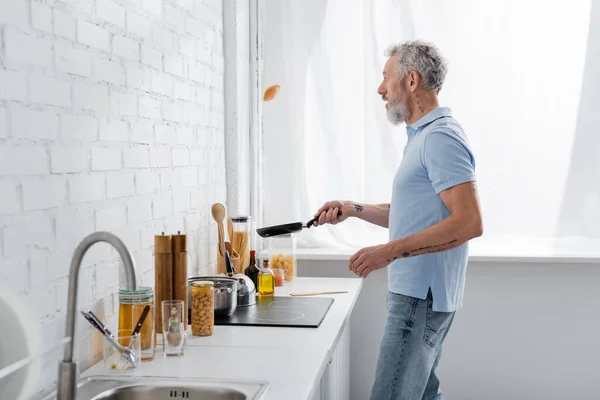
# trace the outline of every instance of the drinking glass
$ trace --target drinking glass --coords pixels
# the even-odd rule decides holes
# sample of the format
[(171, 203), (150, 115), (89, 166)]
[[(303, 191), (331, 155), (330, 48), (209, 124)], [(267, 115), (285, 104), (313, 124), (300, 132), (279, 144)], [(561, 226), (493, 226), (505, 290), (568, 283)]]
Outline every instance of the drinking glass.
[[(121, 355), (120, 351), (116, 348), (113, 345), (105, 336), (102, 336), (103, 363), (106, 370), (115, 373), (121, 372), (117, 368)], [(119, 330), (115, 336), (115, 341), (123, 346), (127, 347), (131, 343), (131, 349), (135, 355), (137, 360), (141, 360), (140, 340), (140, 336), (139, 334), (132, 336), (130, 330)], [(127, 370), (136, 368), (130, 364), (127, 364)], [(139, 367), (140, 363), (138, 361), (137, 366)]]
[(184, 318), (184, 311), (187, 312), (184, 308), (184, 302), (181, 300), (164, 300), (161, 305), (162, 309), (163, 353), (164, 356), (179, 356), (183, 355), (183, 351), (185, 335)]
[[(149, 304), (150, 309), (143, 323), (140, 331), (141, 351), (141, 357), (142, 361), (149, 361), (153, 359), (155, 354), (155, 346), (156, 338), (154, 322), (154, 304)], [(132, 326), (135, 327), (147, 304), (134, 304), (132, 307)]]

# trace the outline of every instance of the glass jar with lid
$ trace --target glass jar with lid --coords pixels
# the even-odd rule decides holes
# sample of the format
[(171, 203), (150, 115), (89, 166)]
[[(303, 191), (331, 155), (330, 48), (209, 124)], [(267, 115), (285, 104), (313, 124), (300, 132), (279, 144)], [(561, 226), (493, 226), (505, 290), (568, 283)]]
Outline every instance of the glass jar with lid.
[(277, 287), (284, 286), (285, 272), (283, 269), (273, 269), (273, 271), (275, 282), (275, 286)]
[[(123, 289), (119, 289), (119, 304), (118, 331), (124, 333), (129, 332), (129, 336), (133, 332), (134, 326), (133, 309), (134, 305), (148, 305), (152, 306), (154, 303), (154, 293), (152, 287), (139, 287), (134, 291)], [(141, 346), (143, 349), (152, 347), (156, 342), (155, 331), (152, 323), (144, 324), (140, 333), (141, 341)], [(149, 313), (145, 319), (152, 321), (154, 316)]]
[(214, 324), (214, 292), (213, 290), (214, 282), (210, 281), (193, 281), (191, 289), (191, 320), (192, 334), (195, 336), (209, 336), (213, 334)]
[(249, 265), (250, 257), (250, 250), (256, 250), (254, 222), (253, 218), (249, 216), (238, 216), (231, 218), (233, 227), (233, 234), (230, 241), (233, 248), (240, 256), (240, 267), (242, 271)]
[(293, 234), (289, 234), (274, 236), (269, 238), (269, 262), (271, 269), (282, 269), (284, 272), (284, 279), (289, 282), (293, 280), (297, 275), (296, 235), (292, 233)]

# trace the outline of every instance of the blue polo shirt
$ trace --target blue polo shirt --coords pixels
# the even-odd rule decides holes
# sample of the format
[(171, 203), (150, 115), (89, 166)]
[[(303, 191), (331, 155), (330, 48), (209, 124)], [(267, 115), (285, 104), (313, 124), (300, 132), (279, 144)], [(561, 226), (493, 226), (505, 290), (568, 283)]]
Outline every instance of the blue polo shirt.
[[(440, 192), (458, 184), (475, 180), (475, 160), (460, 124), (452, 117), (450, 108), (440, 107), (429, 113), (414, 123), (406, 127), (408, 137), (402, 160), (394, 177), (389, 219), (389, 241), (399, 239), (418, 232), (437, 223), (451, 214), (441, 199)], [(445, 251), (404, 258), (399, 258), (388, 265), (388, 283), (389, 291), (414, 297), (425, 299), (430, 288), (433, 293), (433, 311), (454, 311), (462, 306), (465, 276), (468, 257), (468, 242), (458, 247)]]

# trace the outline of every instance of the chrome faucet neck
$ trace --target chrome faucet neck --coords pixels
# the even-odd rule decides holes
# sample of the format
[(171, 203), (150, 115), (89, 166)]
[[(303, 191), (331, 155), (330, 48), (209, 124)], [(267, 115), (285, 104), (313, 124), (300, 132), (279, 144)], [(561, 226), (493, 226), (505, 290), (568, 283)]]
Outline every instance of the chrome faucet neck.
[(59, 367), (57, 400), (75, 400), (77, 377), (78, 373), (77, 368), (77, 363), (73, 361), (75, 326), (75, 317), (77, 310), (78, 280), (81, 263), (86, 252), (94, 244), (100, 242), (105, 242), (113, 246), (117, 251), (123, 261), (123, 265), (125, 270), (126, 288), (133, 291), (137, 289), (135, 273), (135, 266), (133, 258), (123, 242), (118, 237), (111, 233), (107, 232), (95, 232), (84, 238), (75, 250), (70, 266), (67, 309), (66, 336), (71, 338), (70, 342), (65, 349), (64, 358)]

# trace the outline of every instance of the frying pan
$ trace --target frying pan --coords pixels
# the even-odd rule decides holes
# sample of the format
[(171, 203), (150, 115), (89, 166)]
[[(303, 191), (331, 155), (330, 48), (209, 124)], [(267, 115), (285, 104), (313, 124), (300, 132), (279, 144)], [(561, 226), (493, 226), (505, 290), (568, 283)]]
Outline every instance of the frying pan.
[[(304, 228), (310, 228), (313, 224), (320, 216), (316, 216), (310, 220), (305, 224), (301, 222), (297, 222), (285, 224), (259, 228), (256, 230), (259, 236), (264, 238), (281, 235), (289, 234), (294, 233), (300, 231)], [(343, 211), (339, 210), (337, 215), (340, 216)]]

